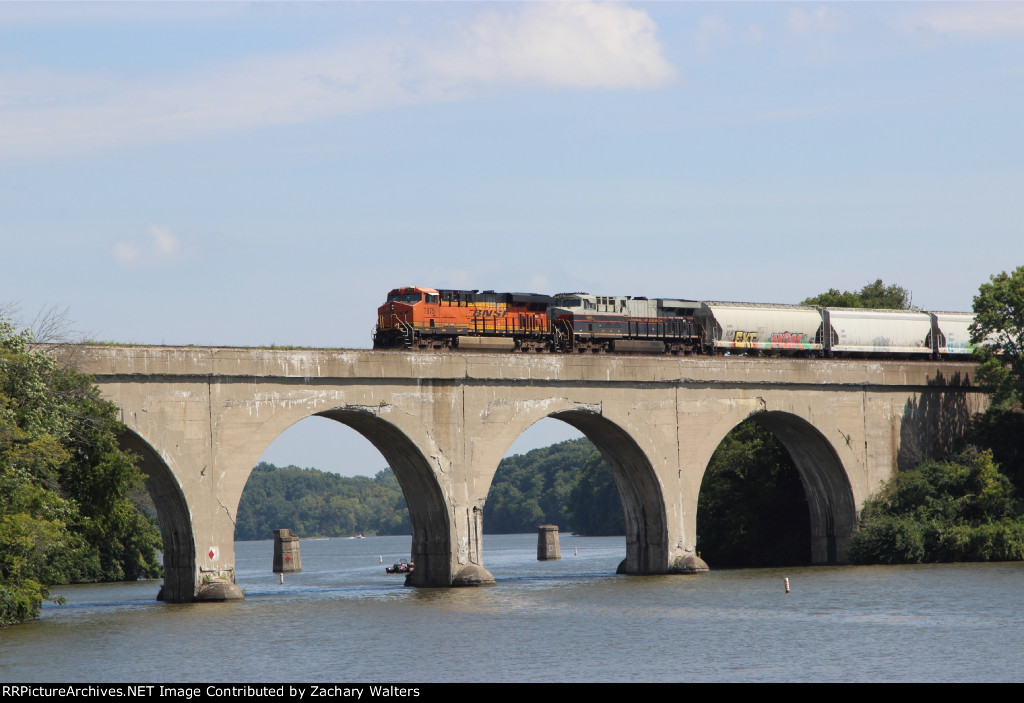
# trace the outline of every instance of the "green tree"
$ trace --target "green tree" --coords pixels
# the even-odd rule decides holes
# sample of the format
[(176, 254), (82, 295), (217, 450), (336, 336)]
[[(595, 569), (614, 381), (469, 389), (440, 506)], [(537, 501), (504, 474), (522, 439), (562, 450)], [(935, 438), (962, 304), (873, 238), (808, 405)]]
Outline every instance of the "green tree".
[(811, 305), (825, 307), (853, 307), (857, 308), (864, 307), (862, 300), (857, 293), (848, 291), (841, 292), (837, 289), (831, 287), (829, 290), (816, 296), (804, 299), (800, 305)]
[(69, 369), (59, 368), (51, 357), (30, 347), (34, 338), (28, 331), (18, 332), (7, 320), (0, 320), (0, 623), (8, 624), (36, 616), (41, 602), (49, 596), (47, 586), (61, 583), (155, 577), (161, 573), (156, 554), (162, 545), (154, 521), (139, 512), (129, 497), (143, 481), (132, 456), (117, 448), (116, 434), (120, 427), (115, 406), (101, 399), (90, 378)]
[(950, 462), (932, 460), (892, 477), (874, 499), (866, 501), (861, 516), (861, 524), (851, 537), (848, 554), (853, 563), (922, 563), (929, 562), (1018, 560), (1024, 558), (1024, 522), (1020, 518), (1020, 507), (1008, 478), (999, 471), (990, 452), (971, 448)]
[(567, 516), (569, 512), (570, 495), (578, 480), (580, 473), (595, 449), (589, 440), (581, 438), (530, 451), (525, 454), (506, 457), (500, 462), (485, 504), (483, 521), (485, 533), (492, 534), (534, 532), (538, 524), (555, 524), (561, 529), (568, 529)]
[(859, 292), (846, 291), (842, 292), (833, 288), (824, 293), (806, 299), (800, 304), (827, 307), (842, 307), (888, 309), (910, 309), (910, 295), (906, 289), (894, 284), (885, 285), (881, 279), (877, 280), (862, 287)]
[(346, 477), (313, 469), (302, 469), (294, 466), (280, 467), (262, 461), (254, 469), (242, 493), (236, 519), (235, 540), (261, 540), (271, 538), (273, 529), (286, 527), (303, 537), (336, 537), (357, 534), (411, 534), (411, 524), (404, 498), (396, 478), (390, 469), (381, 470), (373, 479), (363, 476)]
[(625, 524), (623, 510), (619, 492), (612, 475), (600, 452), (594, 450), (578, 475), (578, 480), (570, 492), (568, 508), (568, 525), (574, 534), (600, 536), (625, 534)]
[(982, 284), (972, 303), (975, 317), (971, 327), (971, 341), (976, 347), (976, 356), (979, 362), (977, 377), (983, 388), (992, 394), (992, 403), (998, 410), (1019, 407), (1024, 399), (1024, 265), (1009, 273), (1004, 272), (991, 276), (989, 283)]
[(1012, 408), (990, 407), (986, 412), (976, 415), (972, 420), (969, 432), (965, 439), (968, 444), (988, 449), (992, 454), (1002, 473), (1006, 475), (1014, 485), (1018, 499), (1024, 499), (1024, 443), (1021, 439), (1024, 435), (1024, 412), (1018, 407)]
[(1024, 443), (1020, 439), (1024, 434), (1024, 265), (1010, 273), (1004, 272), (990, 277), (990, 281), (981, 285), (973, 304), (975, 318), (971, 328), (971, 340), (975, 347), (975, 357), (979, 364), (975, 375), (979, 383), (991, 396), (991, 403), (986, 412), (974, 418), (968, 440), (975, 445), (990, 449), (1002, 472), (1008, 476), (1015, 486), (1018, 498), (1024, 498)]
[(787, 451), (773, 435), (753, 420), (747, 420), (730, 432), (712, 455), (701, 485), (697, 517), (697, 546), (702, 557), (714, 566), (776, 566), (808, 563), (810, 557), (810, 513), (799, 474)]

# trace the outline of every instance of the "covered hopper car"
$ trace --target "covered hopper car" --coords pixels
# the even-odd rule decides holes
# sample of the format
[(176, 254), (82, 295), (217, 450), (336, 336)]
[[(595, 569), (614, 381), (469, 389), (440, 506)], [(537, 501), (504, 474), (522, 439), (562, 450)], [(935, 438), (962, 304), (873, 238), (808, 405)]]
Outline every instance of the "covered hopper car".
[(933, 358), (969, 355), (972, 351), (969, 332), (971, 313), (908, 311), (704, 301), (569, 293), (554, 295), (468, 290), (452, 290), (411, 286), (392, 290), (379, 310), (374, 337), (374, 349), (446, 349), (580, 353), (640, 353), (764, 355), (833, 357), (862, 356), (885, 358)]

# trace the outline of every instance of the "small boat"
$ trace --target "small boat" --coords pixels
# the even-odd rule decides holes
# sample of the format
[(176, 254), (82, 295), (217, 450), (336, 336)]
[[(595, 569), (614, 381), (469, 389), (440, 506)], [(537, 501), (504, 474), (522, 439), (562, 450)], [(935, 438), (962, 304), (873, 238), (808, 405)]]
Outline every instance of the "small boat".
[(385, 568), (386, 574), (409, 574), (414, 572), (414, 563), (405, 559), (401, 559), (399, 562)]

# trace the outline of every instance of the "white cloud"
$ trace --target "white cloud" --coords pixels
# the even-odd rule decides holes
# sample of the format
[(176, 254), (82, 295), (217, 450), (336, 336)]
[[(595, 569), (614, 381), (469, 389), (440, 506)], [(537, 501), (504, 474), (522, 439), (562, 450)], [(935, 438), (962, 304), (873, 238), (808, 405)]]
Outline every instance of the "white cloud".
[(449, 27), (448, 33), (424, 32), (427, 38), (415, 41), (379, 40), (356, 46), (333, 47), (225, 61), (192, 75), (128, 77), (61, 74), (44, 68), (10, 69), (0, 72), (0, 159), (192, 138), (219, 131), (305, 123), (327, 117), (462, 98), (504, 87), (643, 89), (666, 85), (676, 75), (656, 37), (657, 27), (645, 12), (613, 3), (570, 2), (511, 5), (508, 11), (488, 9), (465, 27)]
[(146, 265), (175, 258), (179, 252), (180, 246), (178, 238), (168, 227), (160, 225), (150, 225), (147, 230), (151, 240), (148, 247), (143, 247), (131, 242), (118, 241), (112, 249), (112, 254), (117, 263), (124, 266)]
[(696, 40), (695, 42), (697, 50), (702, 53), (707, 51), (714, 45), (722, 42), (728, 39), (729, 33), (724, 19), (719, 15), (703, 15), (698, 23)]
[(832, 6), (820, 6), (810, 11), (799, 8), (790, 8), (787, 15), (787, 26), (792, 33), (799, 35), (815, 35), (830, 34), (844, 28), (847, 24), (847, 17), (841, 10)]
[(139, 261), (142, 257), (142, 250), (134, 244), (123, 242), (117, 242), (113, 248), (112, 253), (116, 261), (123, 266), (128, 266), (133, 265)]
[(151, 225), (149, 229), (150, 233), (154, 239), (153, 244), (154, 251), (159, 258), (166, 258), (177, 253), (179, 246), (178, 239), (170, 229), (164, 226), (155, 225)]
[(665, 85), (674, 78), (675, 71), (664, 57), (656, 37), (657, 26), (645, 12), (613, 3), (570, 2), (566, 3), (536, 3), (517, 7), (515, 12), (486, 12), (462, 33), (462, 43), (429, 57), (436, 73), (449, 78), (485, 82), (535, 82), (552, 86), (594, 88), (649, 88)]
[(951, 34), (985, 36), (1004, 36), (1024, 33), (1024, 4), (1017, 2), (993, 3), (978, 3), (926, 5), (924, 9), (912, 15), (908, 24), (912, 27), (923, 27), (941, 34)]

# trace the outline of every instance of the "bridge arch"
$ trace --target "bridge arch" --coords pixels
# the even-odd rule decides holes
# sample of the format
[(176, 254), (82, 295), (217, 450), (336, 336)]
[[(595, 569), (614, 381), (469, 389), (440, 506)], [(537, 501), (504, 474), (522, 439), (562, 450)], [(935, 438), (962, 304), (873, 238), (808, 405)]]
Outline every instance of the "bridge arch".
[[(405, 418), (411, 425), (403, 427), (391, 420), (397, 416), (400, 420), (405, 416), (395, 411), (389, 402), (379, 400), (371, 404), (351, 402), (326, 409), (317, 409), (317, 402), (294, 403), (279, 409), (250, 431), (240, 451), (231, 460), (230, 492), (225, 501), (235, 515), (246, 482), (259, 459), (273, 441), (294, 424), (311, 417), (322, 417), (350, 427), (364, 437), (381, 453), (398, 480), (408, 508), (413, 531), (410, 557), (417, 564), (414, 573), (407, 577), (407, 585), (427, 587), (452, 585), (453, 581), (452, 549), (454, 526), (442, 483), (441, 468), (446, 461), (440, 449), (428, 459), (421, 448), (431, 446), (426, 438), (416, 434), (418, 418)], [(352, 399), (363, 401), (375, 398), (374, 389), (370, 387)]]
[(139, 467), (145, 477), (145, 485), (156, 507), (163, 546), (163, 584), (158, 598), (171, 602), (183, 602), (193, 600), (198, 582), (195, 535), (190, 511), (180, 485), (168, 463), (152, 445), (137, 433), (126, 427), (118, 437), (121, 448), (140, 456)]
[[(503, 423), (502, 430), (494, 440), (496, 446), (490, 454), (500, 460), (519, 436), (535, 423), (550, 417), (574, 427), (595, 445), (610, 468), (622, 503), (626, 534), (626, 557), (619, 568), (620, 573), (639, 574), (665, 573), (669, 565), (668, 522), (662, 486), (651, 460), (640, 444), (621, 423), (603, 414), (600, 405), (579, 404), (564, 401), (532, 405), (533, 409), (521, 408)], [(489, 467), (482, 496), (488, 493), (497, 469), (497, 460)]]
[(449, 585), (452, 581), (451, 556), (451, 523), (449, 510), (439, 483), (430, 463), (416, 444), (397, 426), (381, 418), (378, 413), (361, 406), (336, 408), (314, 414), (344, 424), (361, 434), (379, 450), (396, 476), (404, 495), (413, 529), (411, 557), (417, 568), (407, 579), (408, 585), (423, 586)]
[[(812, 422), (790, 411), (773, 410), (756, 412), (734, 422), (716, 439), (715, 449), (739, 423), (747, 419), (753, 420), (773, 434), (786, 449), (799, 473), (810, 512), (811, 540), (811, 564), (842, 563), (846, 561), (846, 549), (849, 536), (857, 525), (858, 515), (853, 490), (847, 469), (833, 445)], [(705, 472), (710, 459), (709, 454), (704, 464)], [(713, 565), (713, 555), (705, 555), (710, 559)]]

